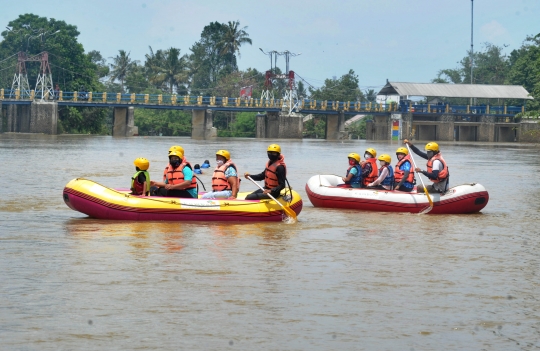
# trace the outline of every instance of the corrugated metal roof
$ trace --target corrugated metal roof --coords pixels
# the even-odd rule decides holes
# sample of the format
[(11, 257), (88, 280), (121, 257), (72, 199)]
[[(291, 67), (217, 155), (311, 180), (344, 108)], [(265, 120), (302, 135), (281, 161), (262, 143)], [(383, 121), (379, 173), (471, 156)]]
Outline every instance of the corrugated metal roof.
[(507, 99), (533, 99), (523, 86), (509, 85), (493, 85), (471, 84), (455, 84), (433, 83), (417, 83), (395, 82), (388, 82), (377, 95), (423, 96), (438, 97), (480, 98)]

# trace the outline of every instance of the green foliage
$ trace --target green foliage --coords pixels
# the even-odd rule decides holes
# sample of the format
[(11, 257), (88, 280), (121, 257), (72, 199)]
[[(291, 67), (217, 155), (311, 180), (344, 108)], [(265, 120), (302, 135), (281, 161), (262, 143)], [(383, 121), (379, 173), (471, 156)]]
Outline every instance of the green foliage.
[(366, 137), (366, 126), (367, 116), (365, 117), (359, 121), (350, 124), (347, 129), (352, 139), (365, 139)]
[(359, 81), (358, 77), (352, 69), (349, 72), (338, 79), (326, 79), (323, 86), (321, 88), (317, 89), (310, 88), (311, 98), (317, 100), (340, 101), (362, 101), (364, 98), (363, 94), (358, 85)]
[(312, 119), (304, 123), (304, 127), (303, 136), (305, 138), (324, 138), (326, 134), (326, 117), (314, 116)]
[[(20, 51), (26, 51), (29, 57), (45, 51), (49, 52), (49, 60), (54, 83), (60, 85), (60, 89), (64, 91), (77, 91), (83, 85), (87, 90), (96, 91), (101, 85), (99, 81), (99, 67), (92, 60), (90, 56), (84, 53), (84, 48), (77, 40), (79, 33), (76, 26), (70, 25), (65, 22), (38, 16), (33, 14), (24, 14), (7, 24), (12, 29), (1, 32), (3, 39), (0, 43), (0, 58), (6, 58)], [(0, 86), (10, 88), (17, 61), (16, 56), (2, 63), (2, 68), (13, 67), (12, 69), (6, 69), (0, 72)], [(31, 88), (35, 87), (39, 69), (39, 62), (30, 62), (26, 64), (29, 82)]]
[(110, 82), (120, 81), (121, 91), (124, 94), (124, 82), (126, 78), (137, 65), (138, 61), (134, 61), (129, 57), (130, 53), (123, 50), (119, 50), (119, 54), (112, 58), (114, 63), (110, 64), (110, 68), (111, 66), (110, 77)]
[[(473, 54), (473, 84), (493, 84), (497, 85), (504, 84), (510, 68), (508, 57), (503, 52), (503, 48), (489, 43), (484, 43), (484, 51), (478, 51)], [(438, 72), (437, 77), (432, 82), (439, 83), (470, 84), (471, 80), (470, 71), (470, 53), (459, 62), (460, 66), (454, 69), (443, 69)]]
[(508, 74), (507, 81), (510, 84), (523, 85), (528, 92), (534, 97), (534, 100), (527, 102), (527, 110), (540, 110), (540, 34), (533, 37), (528, 37), (520, 49), (512, 51), (509, 59), (511, 67)]
[(193, 45), (190, 49), (192, 52), (190, 56), (191, 66), (191, 89), (193, 94), (200, 94), (215, 86), (219, 78), (234, 71), (236, 67), (234, 54), (228, 53), (222, 53), (222, 43), (227, 30), (227, 25), (217, 22), (213, 22), (203, 28), (200, 40)]
[(256, 137), (256, 113), (248, 112), (233, 113), (231, 112), (219, 112), (214, 115), (214, 125), (218, 130), (218, 137)]
[(191, 113), (177, 110), (170, 110), (134, 109), (134, 121), (139, 130), (139, 135), (156, 135), (171, 136), (191, 136)]
[(59, 133), (82, 134), (101, 134), (103, 135), (110, 134), (110, 128), (107, 128), (107, 117), (112, 113), (111, 109), (80, 107), (66, 107), (59, 110)]
[(146, 56), (145, 66), (150, 74), (149, 77), (149, 81), (157, 87), (161, 87), (162, 89), (168, 91), (170, 95), (174, 92), (183, 95), (187, 93), (186, 85), (188, 82), (188, 55), (180, 55), (181, 50), (173, 47), (166, 50), (158, 50), (154, 55), (152, 48), (150, 47), (151, 54)]

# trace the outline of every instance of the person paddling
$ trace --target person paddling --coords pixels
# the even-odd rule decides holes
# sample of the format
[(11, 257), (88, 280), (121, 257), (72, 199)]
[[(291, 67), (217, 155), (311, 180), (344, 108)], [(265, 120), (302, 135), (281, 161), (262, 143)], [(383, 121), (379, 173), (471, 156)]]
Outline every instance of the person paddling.
[(268, 193), (269, 194), (276, 198), (280, 196), (281, 190), (285, 188), (286, 176), (286, 165), (284, 161), (284, 157), (281, 153), (281, 149), (279, 145), (275, 144), (271, 144), (267, 149), (267, 155), (269, 159), (267, 163), (264, 171), (258, 174), (252, 175), (246, 172), (244, 175), (247, 180), (249, 176), (256, 181), (264, 180), (264, 191), (259, 189), (246, 196), (245, 200), (252, 200), (269, 199)]
[[(449, 170), (446, 162), (441, 155), (438, 144), (434, 142), (427, 143), (425, 147), (426, 153), (422, 152), (409, 141), (405, 138), (404, 143), (408, 145), (414, 153), (423, 158), (428, 160), (427, 163), (427, 172), (417, 167), (414, 171), (421, 173), (432, 181), (433, 185), (427, 185), (426, 188), (429, 193), (443, 193), (447, 191), (449, 186)], [(424, 192), (424, 186), (420, 185), (416, 187), (418, 192)]]
[(237, 168), (231, 159), (230, 153), (226, 150), (218, 150), (216, 153), (216, 168), (214, 171), (212, 178), (212, 191), (205, 194), (200, 198), (205, 199), (215, 199), (219, 198), (230, 199), (236, 199), (239, 188), (239, 181)]
[(351, 153), (348, 155), (349, 167), (347, 170), (346, 176), (341, 178), (346, 183), (337, 186), (341, 187), (362, 188), (362, 169), (359, 163), (360, 161), (360, 156), (356, 153)]
[(395, 183), (394, 189), (405, 192), (411, 192), (414, 188), (415, 180), (413, 167), (409, 152), (405, 147), (399, 147), (396, 151), (398, 162), (395, 167), (394, 173)]

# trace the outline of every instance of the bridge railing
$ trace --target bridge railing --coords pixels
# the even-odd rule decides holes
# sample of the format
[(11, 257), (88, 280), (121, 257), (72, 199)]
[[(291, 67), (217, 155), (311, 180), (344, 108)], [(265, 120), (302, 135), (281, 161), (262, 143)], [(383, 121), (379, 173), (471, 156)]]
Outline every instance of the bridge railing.
[[(280, 99), (233, 98), (229, 97), (203, 96), (184, 96), (173, 94), (145, 94), (98, 92), (66, 92), (62, 91), (46, 92), (41, 97), (41, 92), (0, 89), (0, 100), (50, 100), (83, 103), (143, 105), (203, 106), (233, 108), (264, 108), (281, 109), (290, 106), (291, 102)], [(301, 99), (292, 102), (295, 110), (307, 113), (311, 111), (339, 111), (365, 113), (398, 112), (404, 113), (411, 112), (418, 114), (481, 114), (514, 115), (520, 112), (524, 112), (524, 106), (465, 105), (403, 104), (398, 104), (394, 102), (386, 103), (350, 101), (334, 101)]]

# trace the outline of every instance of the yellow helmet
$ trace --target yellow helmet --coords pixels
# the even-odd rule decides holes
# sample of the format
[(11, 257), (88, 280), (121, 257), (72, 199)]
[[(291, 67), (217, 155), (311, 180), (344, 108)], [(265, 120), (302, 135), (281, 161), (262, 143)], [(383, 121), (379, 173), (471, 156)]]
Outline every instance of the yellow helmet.
[(169, 150), (169, 154), (174, 150), (178, 150), (182, 152), (183, 155), (184, 153), (184, 148), (182, 146), (176, 145), (175, 146), (171, 146)]
[(177, 149), (170, 151), (170, 152), (168, 156), (170, 157), (173, 156), (178, 156), (182, 161), (183, 156), (183, 152), (178, 149)]
[(216, 153), (216, 155), (218, 155), (222, 156), (227, 160), (231, 159), (230, 158), (230, 153), (226, 150), (218, 150)]
[(391, 163), (391, 156), (387, 154), (383, 154), (379, 156), (378, 160), (380, 161), (384, 161), (389, 164)]
[(375, 149), (371, 148), (367, 148), (365, 152), (367, 152), (373, 156), (374, 157), (376, 157), (377, 153)]
[(396, 151), (396, 154), (401, 154), (399, 153), (406, 155), (410, 154), (409, 153), (407, 148), (403, 147), (399, 147)]
[(150, 164), (148, 160), (145, 158), (136, 158), (134, 161), (134, 165), (143, 171), (148, 170)]
[(356, 160), (358, 162), (360, 162), (360, 156), (356, 153), (350, 153), (348, 156), (348, 158), (352, 158)]
[(272, 144), (268, 146), (267, 151), (268, 152), (276, 152), (281, 153), (281, 149), (279, 145), (277, 144)]
[(437, 143), (433, 142), (429, 142), (425, 147), (425, 150), (430, 151), (438, 152), (439, 151), (439, 147)]

